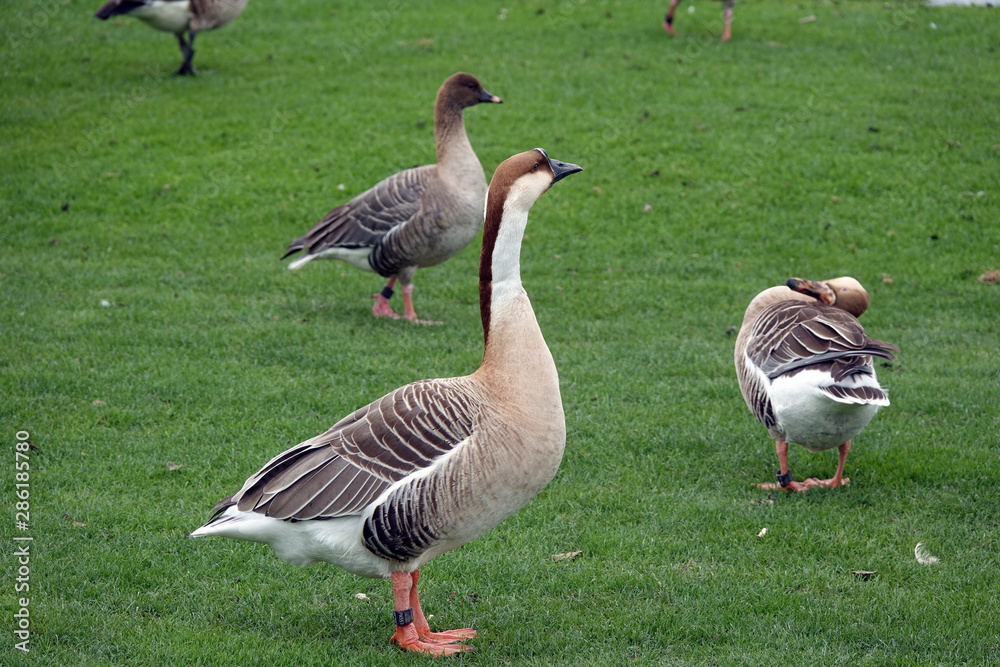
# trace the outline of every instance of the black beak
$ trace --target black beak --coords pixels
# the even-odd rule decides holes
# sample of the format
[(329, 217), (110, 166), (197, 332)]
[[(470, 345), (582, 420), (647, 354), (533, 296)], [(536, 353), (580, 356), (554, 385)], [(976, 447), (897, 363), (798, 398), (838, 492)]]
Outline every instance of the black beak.
[(551, 184), (553, 184), (565, 177), (572, 174), (583, 171), (582, 167), (575, 164), (560, 161), (552, 158), (548, 158), (550, 169), (552, 170), (554, 177)]
[(502, 103), (502, 99), (494, 95), (483, 89), (481, 94), (478, 100), (479, 103)]

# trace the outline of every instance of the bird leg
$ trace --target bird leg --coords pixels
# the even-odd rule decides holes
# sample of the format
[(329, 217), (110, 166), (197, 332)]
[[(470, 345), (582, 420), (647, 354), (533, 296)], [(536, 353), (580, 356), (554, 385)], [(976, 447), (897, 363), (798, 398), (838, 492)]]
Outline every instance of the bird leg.
[(851, 446), (851, 441), (849, 440), (838, 447), (839, 459), (838, 466), (834, 477), (827, 480), (821, 480), (817, 483), (831, 488), (835, 488), (841, 485), (848, 485), (851, 479), (842, 477), (843, 472), (848, 454)]
[(177, 34), (179, 45), (184, 56), (184, 60), (179, 68), (174, 74), (175, 76), (188, 75), (195, 76), (197, 72), (191, 63), (195, 53), (193, 46), (196, 32), (189, 28), (189, 39), (185, 41), (183, 32)]
[(447, 656), (470, 651), (471, 647), (456, 642), (462, 638), (474, 636), (475, 630), (468, 629), (442, 633), (431, 633), (425, 617), (420, 609), (417, 591), (418, 571), (412, 573), (398, 572), (392, 573), (393, 592), (397, 626), (391, 642), (398, 644), (402, 649), (437, 656)]
[[(803, 493), (816, 486), (825, 486), (829, 488), (836, 488), (837, 486), (850, 484), (850, 479), (842, 477), (843, 471), (850, 448), (850, 440), (838, 446), (839, 460), (837, 471), (834, 477), (828, 480), (820, 480), (816, 478), (810, 478), (801, 482), (790, 481), (785, 487), (777, 483), (761, 483), (757, 485), (763, 489), (792, 491)], [(783, 440), (776, 440), (776, 450), (778, 457), (781, 477), (790, 474), (787, 460), (788, 442)]]
[(410, 602), (414, 615), (414, 624), (420, 639), (430, 643), (449, 644), (474, 637), (477, 633), (476, 629), (470, 628), (458, 629), (437, 633), (431, 632), (427, 621), (423, 613), (418, 599), (417, 588), (420, 574), (418, 569), (412, 573), (412, 586), (410, 596)]
[(724, 28), (721, 41), (729, 41), (731, 38), (731, 24), (733, 13), (732, 0), (726, 0), (724, 8)]
[(383, 317), (388, 317), (394, 319), (400, 318), (392, 309), (389, 304), (389, 300), (393, 294), (393, 288), (397, 280), (397, 276), (392, 276), (380, 293), (373, 295), (375, 302), (372, 309), (373, 314), (376, 318)]
[[(803, 482), (797, 482), (790, 480), (787, 485), (782, 486), (780, 483), (761, 483), (757, 485), (764, 490), (783, 490), (787, 492), (793, 491), (801, 493), (805, 493), (810, 488), (820, 482), (815, 479), (809, 479)], [(776, 452), (779, 460), (780, 476), (789, 476), (789, 468), (787, 460), (788, 448), (788, 443), (784, 440), (776, 440)]]
[(412, 283), (401, 287), (404, 303), (404, 318), (409, 321), (416, 324), (433, 325), (440, 325), (444, 322), (438, 321), (419, 320), (415, 312), (412, 301), (412, 295), (414, 287)]
[(674, 17), (675, 11), (681, 0), (671, 0), (668, 10), (663, 22), (663, 27), (666, 32), (671, 35), (676, 35), (676, 31), (673, 27)]

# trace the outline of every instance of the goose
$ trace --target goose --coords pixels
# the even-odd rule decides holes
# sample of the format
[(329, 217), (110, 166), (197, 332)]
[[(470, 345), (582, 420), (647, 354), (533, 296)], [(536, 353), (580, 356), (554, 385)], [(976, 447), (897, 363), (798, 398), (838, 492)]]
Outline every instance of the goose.
[[(842, 277), (826, 281), (788, 280), (785, 286), (772, 287), (758, 294), (748, 306), (735, 345), (734, 359), (741, 392), (750, 410), (775, 440), (779, 464), (778, 483), (760, 483), (761, 488), (801, 492), (820, 485), (833, 488), (850, 481), (842, 476), (852, 439), (868, 424), (880, 407), (889, 406), (888, 396), (878, 382), (872, 358), (896, 359), (892, 352), (900, 351), (894, 345), (868, 337), (857, 318), (867, 310), (870, 296), (855, 278)], [(787, 463), (788, 442), (798, 443), (814, 453), (837, 447), (840, 459), (833, 479), (794, 482)]]
[(476, 77), (460, 71), (449, 77), (438, 90), (434, 112), (434, 128), (437, 163), (398, 172), (332, 210), (305, 234), (290, 243), (282, 259), (302, 250), (306, 253), (287, 266), (294, 271), (317, 257), (343, 260), (355, 267), (388, 278), (388, 282), (375, 299), (372, 310), (375, 317), (399, 318), (389, 304), (396, 282), (400, 282), (404, 303), (404, 317), (411, 322), (419, 322), (412, 303), (413, 279), (416, 269), (438, 264), (455, 255), (473, 240), (483, 226), (483, 202), (487, 188), (483, 169), (468, 140), (462, 114), (463, 109), (481, 103), (502, 103), (500, 98), (486, 91)]
[[(724, 9), (723, 13), (724, 25), (721, 41), (729, 41), (731, 38), (731, 24), (735, 0), (723, 0)], [(681, 0), (671, 0), (668, 10), (663, 22), (663, 27), (666, 32), (671, 35), (677, 35), (673, 26), (675, 11)]]
[(445, 656), (472, 649), (461, 642), (477, 634), (472, 628), (432, 633), (418, 600), (417, 587), (421, 565), (486, 533), (537, 495), (553, 479), (562, 459), (566, 434), (557, 371), (520, 278), (520, 246), (531, 206), (554, 182), (583, 169), (551, 158), (540, 148), (510, 157), (497, 168), (488, 191), (480, 268), (480, 300), (485, 352), (480, 367), (469, 376), (419, 381), (402, 387), (343, 418), (327, 431), (274, 457), (235, 494), (218, 502), (208, 522), (190, 534), (194, 537), (214, 535), (269, 544), (279, 558), (301, 566), (324, 560), (358, 576), (392, 579), (396, 630), (391, 640), (405, 650)]
[(197, 75), (196, 71), (192, 64), (194, 53), (193, 44), (197, 33), (222, 27), (237, 17), (244, 9), (249, 0), (108, 0), (95, 14), (96, 18), (103, 20), (119, 15), (130, 15), (142, 20), (155, 29), (171, 32), (176, 35), (184, 60), (174, 75)]

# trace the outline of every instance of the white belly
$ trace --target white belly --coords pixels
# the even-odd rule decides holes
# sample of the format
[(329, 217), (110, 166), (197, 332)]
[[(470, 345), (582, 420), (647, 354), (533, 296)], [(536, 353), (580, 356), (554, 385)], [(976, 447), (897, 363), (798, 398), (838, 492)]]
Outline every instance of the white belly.
[(815, 371), (803, 371), (791, 377), (781, 377), (775, 380), (769, 392), (777, 424), (775, 431), (782, 433), (785, 440), (801, 445), (812, 451), (821, 451), (838, 446), (860, 433), (877, 412), (879, 406), (871, 404), (849, 404), (836, 401), (820, 390), (821, 383), (830, 381), (828, 374)]
[(133, 10), (130, 14), (142, 20), (154, 28), (175, 33), (180, 33), (186, 31), (194, 14), (190, 11), (190, 0), (155, 0)]
[(254, 513), (241, 512), (232, 507), (225, 513), (233, 518), (229, 521), (203, 527), (191, 533), (192, 537), (217, 536), (269, 544), (278, 557), (295, 565), (306, 566), (318, 561), (328, 562), (356, 575), (374, 578), (384, 578), (391, 575), (391, 563), (374, 555), (363, 546), (362, 539), (363, 516), (359, 515), (319, 521), (288, 522), (270, 518)]

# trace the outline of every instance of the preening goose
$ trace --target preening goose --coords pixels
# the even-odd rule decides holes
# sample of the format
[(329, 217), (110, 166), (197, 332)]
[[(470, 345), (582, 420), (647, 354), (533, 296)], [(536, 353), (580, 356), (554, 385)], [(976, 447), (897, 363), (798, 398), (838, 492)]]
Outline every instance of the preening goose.
[(406, 385), (347, 416), (327, 431), (273, 458), (236, 493), (218, 503), (210, 520), (191, 536), (217, 535), (269, 544), (280, 558), (302, 565), (324, 560), (359, 576), (392, 578), (397, 630), (391, 640), (408, 650), (444, 656), (472, 649), (460, 642), (475, 635), (473, 628), (432, 634), (421, 610), (417, 593), (419, 566), (482, 535), (523, 506), (547, 485), (559, 468), (565, 443), (565, 424), (556, 368), (520, 279), (519, 251), (530, 207), (553, 183), (582, 168), (549, 158), (541, 148), (511, 157), (497, 168), (488, 193), (480, 269), (480, 300), (485, 347), (481, 367), (469, 376), (421, 381)]
[[(721, 41), (729, 41), (731, 38), (731, 25), (735, 0), (723, 0), (724, 9), (723, 14), (724, 26)], [(682, 0), (671, 0), (668, 10), (663, 22), (663, 27), (666, 32), (671, 35), (677, 35), (673, 26), (675, 15), (675, 10)]]
[(96, 11), (95, 17), (104, 20), (114, 16), (127, 14), (142, 20), (153, 28), (174, 33), (177, 38), (184, 60), (174, 75), (197, 75), (192, 62), (195, 53), (193, 47), (195, 37), (198, 32), (216, 29), (225, 25), (237, 17), (244, 9), (249, 0), (109, 0)]
[[(747, 308), (736, 343), (734, 357), (741, 393), (754, 416), (764, 425), (775, 440), (779, 464), (778, 483), (759, 484), (764, 488), (803, 492), (819, 484), (832, 488), (850, 481), (842, 476), (852, 439), (867, 425), (880, 407), (889, 405), (888, 397), (877, 381), (872, 357), (895, 359), (896, 346), (868, 337), (857, 319), (869, 306), (869, 296), (858, 281), (848, 276), (821, 282), (789, 279), (786, 286), (771, 287), (757, 295)], [(794, 483), (787, 461), (788, 442), (798, 443), (814, 453), (838, 446), (839, 462), (835, 476), (827, 480), (810, 479)]]
[(474, 76), (460, 72), (449, 77), (439, 89), (434, 110), (434, 127), (437, 163), (406, 170), (393, 175), (331, 211), (307, 233), (291, 243), (282, 259), (302, 250), (305, 254), (289, 264), (289, 269), (297, 269), (317, 257), (343, 260), (360, 269), (377, 273), (390, 280), (376, 298), (372, 313), (377, 317), (397, 317), (388, 302), (398, 279), (404, 299), (404, 317), (411, 322), (418, 322), (412, 302), (413, 277), (417, 268), (436, 265), (455, 255), (471, 242), (483, 225), (483, 202), (487, 187), (483, 169), (468, 140), (462, 114), (462, 109), (481, 103), (502, 103), (501, 99), (486, 91)]

